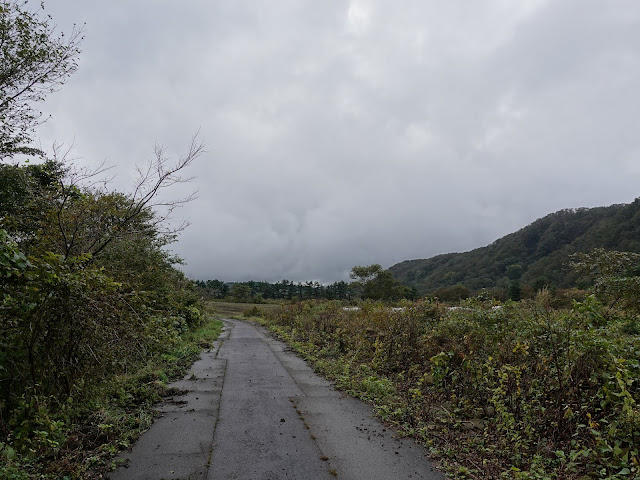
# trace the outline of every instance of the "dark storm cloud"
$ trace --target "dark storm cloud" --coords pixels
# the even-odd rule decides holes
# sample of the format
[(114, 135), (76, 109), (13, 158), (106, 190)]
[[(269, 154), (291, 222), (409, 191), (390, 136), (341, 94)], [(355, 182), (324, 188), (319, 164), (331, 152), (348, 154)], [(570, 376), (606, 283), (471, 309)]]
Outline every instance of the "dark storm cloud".
[(386, 2), (382, 1), (275, 1), (110, 2), (104, 5), (60, 0), (47, 6), (61, 27), (86, 20), (86, 38), (78, 74), (45, 105), (54, 118), (42, 128), (43, 142), (76, 140), (76, 153), (89, 165), (105, 159), (118, 166), (117, 187), (125, 189), (132, 163), (146, 159), (157, 141), (178, 155), (198, 128), (208, 151), (191, 169), (200, 197), (177, 214), (192, 221), (174, 248), (186, 261), (186, 273), (201, 278), (334, 281), (344, 277), (352, 265), (393, 262), (482, 246), (558, 208), (628, 202), (638, 196), (640, 140), (635, 133), (640, 96), (635, 87), (640, 79), (640, 6), (627, 2), (583, 1)]

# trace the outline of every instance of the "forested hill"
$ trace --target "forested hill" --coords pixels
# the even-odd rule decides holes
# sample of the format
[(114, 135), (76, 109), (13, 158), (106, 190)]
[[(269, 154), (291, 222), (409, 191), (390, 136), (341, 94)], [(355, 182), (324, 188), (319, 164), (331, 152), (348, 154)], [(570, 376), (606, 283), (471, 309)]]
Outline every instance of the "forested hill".
[(576, 276), (567, 265), (570, 255), (577, 252), (585, 252), (598, 247), (611, 250), (628, 251), (640, 253), (640, 197), (632, 203), (592, 208), (565, 209), (536, 220), (531, 224), (488, 245), (468, 252), (444, 254), (427, 259), (409, 260), (396, 264), (389, 269), (399, 280), (417, 289), (420, 294), (432, 293), (439, 289), (460, 285), (473, 291), (484, 288), (505, 287), (516, 281), (523, 285), (530, 285), (535, 288), (545, 284), (553, 287), (564, 288), (575, 286)]

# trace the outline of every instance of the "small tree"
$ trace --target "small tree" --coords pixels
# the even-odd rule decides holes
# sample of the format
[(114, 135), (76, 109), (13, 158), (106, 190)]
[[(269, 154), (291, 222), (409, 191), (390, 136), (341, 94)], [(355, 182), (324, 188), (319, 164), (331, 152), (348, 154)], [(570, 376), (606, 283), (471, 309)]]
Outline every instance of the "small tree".
[(519, 301), (521, 298), (522, 289), (521, 288), (520, 282), (516, 280), (512, 281), (509, 287), (508, 292), (509, 298), (513, 301)]
[(410, 289), (397, 280), (390, 271), (383, 269), (381, 265), (377, 264), (373, 264), (368, 266), (354, 266), (349, 277), (355, 280), (350, 286), (361, 298), (366, 299), (389, 301), (390, 300), (397, 300), (406, 297), (410, 294)]
[(438, 300), (445, 302), (458, 302), (471, 296), (471, 291), (465, 286), (460, 284), (456, 284), (451, 286), (441, 287), (436, 290), (433, 294)]
[[(177, 183), (187, 182), (191, 179), (182, 177), (181, 172), (203, 153), (203, 146), (194, 135), (184, 156), (171, 160), (161, 147), (155, 147), (155, 157), (144, 167), (138, 167), (138, 176), (130, 194), (107, 191), (106, 183), (96, 180), (105, 168), (90, 171), (72, 166), (64, 155), (59, 155), (59, 150), (54, 148), (54, 159), (41, 164), (22, 166), (0, 164), (0, 220), (8, 232), (24, 247), (31, 246), (62, 255), (64, 259), (81, 255), (89, 255), (95, 259), (114, 243), (139, 236), (153, 237), (166, 245), (175, 239), (175, 235), (187, 225), (185, 223), (171, 230), (164, 227), (174, 209), (194, 198), (193, 194), (170, 200), (158, 198), (160, 191)], [(95, 187), (102, 183), (102, 188)], [(159, 213), (158, 208), (165, 209)]]
[[(43, 121), (43, 113), (33, 108), (34, 104), (43, 101), (47, 95), (59, 89), (77, 69), (76, 58), (80, 52), (79, 45), (82, 39), (82, 29), (74, 29), (69, 36), (56, 32), (56, 27), (50, 23), (50, 17), (42, 17), (39, 11), (31, 12), (26, 9), (28, 1), (14, 0), (0, 0), (0, 160), (19, 154), (40, 154), (39, 150), (30, 146), (34, 128)], [(40, 10), (45, 7), (41, 3)]]
[(350, 274), (350, 278), (354, 280), (349, 287), (360, 297), (364, 297), (364, 290), (367, 283), (374, 279), (379, 273), (383, 271), (382, 266), (378, 264), (374, 264), (367, 266), (354, 266)]
[(251, 290), (249, 286), (245, 283), (236, 283), (232, 284), (229, 290), (229, 295), (237, 302), (248, 302), (251, 297)]

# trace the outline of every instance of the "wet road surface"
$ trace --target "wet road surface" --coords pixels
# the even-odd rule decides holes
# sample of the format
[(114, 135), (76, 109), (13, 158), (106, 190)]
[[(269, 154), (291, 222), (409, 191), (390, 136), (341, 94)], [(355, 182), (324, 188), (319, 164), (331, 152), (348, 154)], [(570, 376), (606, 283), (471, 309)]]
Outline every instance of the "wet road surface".
[(426, 450), (409, 440), (399, 440), (371, 415), (371, 406), (337, 392), (327, 380), (317, 376), (305, 362), (290, 352), (287, 346), (269, 336), (263, 328), (239, 320), (225, 320), (226, 327), (215, 348), (204, 353), (184, 380), (171, 384), (186, 392), (159, 407), (164, 413), (141, 438), (132, 451), (120, 456), (129, 462), (112, 474), (111, 479), (199, 479), (216, 480), (239, 479), (255, 480), (304, 479), (315, 480), (340, 478), (349, 480), (404, 479), (444, 480), (444, 476), (434, 471), (426, 456)]

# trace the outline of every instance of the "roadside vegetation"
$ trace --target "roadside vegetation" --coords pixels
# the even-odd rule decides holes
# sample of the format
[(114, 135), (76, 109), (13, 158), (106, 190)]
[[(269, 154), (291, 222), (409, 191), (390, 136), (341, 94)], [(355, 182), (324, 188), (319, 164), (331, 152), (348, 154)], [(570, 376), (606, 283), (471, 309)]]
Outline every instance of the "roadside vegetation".
[(639, 315), (640, 277), (633, 275), (638, 264), (638, 255), (598, 250), (573, 257), (576, 273), (589, 277), (595, 285), (582, 301), (575, 301), (570, 308), (556, 308), (553, 295), (543, 288), (533, 300), (500, 303), (483, 294), (452, 307), (434, 300), (401, 303), (402, 307), (393, 309), (383, 303), (361, 302), (359, 310), (343, 308), (342, 303), (310, 301), (285, 306), (261, 319), (342, 389), (373, 403), (378, 416), (426, 445), (448, 473), (456, 478), (491, 479), (631, 479), (640, 477), (640, 322)]
[[(144, 188), (137, 188), (138, 196), (96, 188), (67, 161), (48, 160), (38, 164), (0, 164), (0, 464), (0, 478), (14, 479), (43, 478), (89, 478), (110, 467), (110, 458), (148, 428), (152, 419), (151, 406), (167, 393), (166, 382), (182, 374), (217, 335), (222, 324), (205, 311), (193, 284), (175, 266), (179, 260), (165, 250), (178, 232), (164, 230), (163, 219), (152, 208), (154, 195)], [(156, 178), (152, 185), (165, 184)], [(166, 165), (159, 159), (159, 171)]]
[(38, 395), (33, 389), (25, 392), (19, 402), (10, 413), (8, 433), (0, 443), (0, 478), (13, 480), (46, 479), (104, 478), (105, 474), (117, 467), (114, 458), (116, 453), (131, 446), (138, 437), (150, 427), (155, 414), (151, 407), (166, 397), (179, 393), (167, 386), (168, 382), (182, 377), (204, 349), (209, 348), (220, 333), (223, 324), (207, 312), (200, 326), (182, 334), (173, 341), (124, 372), (107, 377), (94, 384), (90, 395), (67, 397), (63, 402), (51, 396)]
[(158, 146), (150, 163), (137, 169), (138, 177), (129, 192), (115, 191), (104, 178), (106, 168), (90, 170), (77, 166), (60, 146), (47, 153), (33, 146), (36, 126), (44, 119), (36, 104), (61, 86), (76, 69), (83, 30), (75, 30), (66, 36), (57, 30), (39, 3), (35, 7), (21, 0), (0, 0), (0, 247), (0, 479), (34, 479), (89, 478), (110, 467), (110, 458), (149, 426), (153, 416), (149, 407), (167, 393), (167, 382), (184, 371), (217, 335), (222, 325), (205, 312), (194, 286), (175, 266), (181, 262), (167, 249), (182, 229), (169, 227), (170, 212), (190, 198), (159, 199), (159, 192), (183, 180), (181, 174), (203, 151), (195, 137), (182, 157), (173, 160)]

